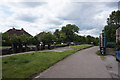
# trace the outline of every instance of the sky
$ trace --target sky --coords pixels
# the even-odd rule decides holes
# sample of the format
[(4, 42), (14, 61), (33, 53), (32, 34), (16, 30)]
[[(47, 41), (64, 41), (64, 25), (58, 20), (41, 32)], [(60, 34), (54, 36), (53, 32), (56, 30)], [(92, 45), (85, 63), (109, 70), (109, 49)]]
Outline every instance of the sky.
[(0, 7), (0, 32), (4, 32), (14, 27), (14, 28), (19, 29), (23, 28), (33, 36), (40, 33), (41, 32), (45, 31), (46, 32), (53, 32), (57, 29), (60, 29), (67, 24), (74, 24), (78, 26), (79, 28), (79, 35), (86, 35), (84, 36), (90, 35), (96, 37), (98, 37), (101, 32), (106, 24), (106, 21), (112, 11), (114, 11), (118, 10), (118, 1), (120, 0), (96, 0), (55, 0), (29, 0), (23, 1), (25, 0), (13, 0), (12, 2), (7, 0), (1, 0)]

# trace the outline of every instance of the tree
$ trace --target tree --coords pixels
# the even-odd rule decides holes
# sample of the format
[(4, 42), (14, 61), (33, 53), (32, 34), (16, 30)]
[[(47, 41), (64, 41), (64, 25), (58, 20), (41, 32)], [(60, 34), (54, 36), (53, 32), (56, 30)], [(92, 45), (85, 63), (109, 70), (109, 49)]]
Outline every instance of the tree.
[(54, 35), (58, 38), (60, 38), (60, 33), (59, 29), (56, 29), (54, 33)]
[(60, 40), (60, 33), (59, 29), (56, 29), (54, 33), (54, 38), (57, 43), (58, 43), (62, 42)]
[(6, 31), (6, 33), (1, 33), (2, 37), (2, 46), (11, 46), (10, 37), (9, 39), (9, 35)]
[(17, 45), (18, 41), (18, 37), (15, 33), (12, 37), (11, 35), (10, 41), (11, 39), (11, 43), (16, 43)]
[(79, 28), (75, 25), (68, 24), (65, 26), (63, 26), (61, 31), (65, 33), (66, 37), (66, 41), (71, 42), (75, 41), (74, 40), (75, 33), (78, 33)]
[(32, 40), (32, 42), (35, 46), (36, 45), (37, 50), (41, 49), (40, 48), (40, 44), (39, 46), (40, 42), (37, 36), (34, 36)]
[(109, 42), (115, 42), (116, 36), (116, 28), (119, 27), (120, 23), (120, 11), (119, 10), (117, 11), (113, 11), (109, 16), (109, 18), (107, 18), (107, 24), (104, 28), (104, 32), (106, 35), (106, 41)]
[(30, 45), (34, 44), (33, 40), (34, 42), (34, 38), (35, 37), (32, 36), (28, 37), (27, 41), (28, 39), (27, 44)]
[(47, 33), (43, 33), (43, 35), (41, 35), (40, 41), (44, 42), (43, 43), (43, 48), (45, 48), (46, 43), (48, 45), (48, 49), (50, 49), (51, 45), (52, 44), (54, 40), (53, 36), (51, 32), (45, 32)]
[(15, 33), (13, 36), (11, 36), (10, 40), (12, 44), (12, 46), (14, 53), (18, 52), (18, 46), (17, 48), (19, 41), (18, 37)]
[(24, 44), (25, 46), (25, 51), (27, 51), (27, 48), (29, 37), (24, 34), (20, 35), (22, 36), (18, 36), (19, 40), (19, 44), (18, 42), (19, 46), (19, 48), (22, 48)]

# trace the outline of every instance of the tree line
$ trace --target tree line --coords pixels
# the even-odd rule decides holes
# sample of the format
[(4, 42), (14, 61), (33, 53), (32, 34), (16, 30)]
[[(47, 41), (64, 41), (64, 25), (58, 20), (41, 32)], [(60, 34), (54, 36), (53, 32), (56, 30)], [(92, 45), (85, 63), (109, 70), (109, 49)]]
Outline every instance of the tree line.
[(115, 42), (116, 38), (116, 30), (120, 25), (120, 12), (118, 9), (117, 11), (113, 11), (109, 16), (109, 18), (107, 18), (107, 25), (105, 26), (103, 31), (106, 35), (106, 41), (109, 42)]
[(42, 32), (41, 35), (31, 36), (29, 37), (24, 34), (20, 36), (18, 36), (15, 34), (10, 37), (12, 38), (7, 37), (10, 35), (7, 33), (2, 33), (2, 46), (14, 46), (14, 48), (17, 48), (16, 44), (17, 45), (18, 45), (20, 49), (21, 47), (22, 49), (23, 45), (27, 48), (28, 45), (36, 45), (36, 46), (39, 51), (39, 46), (42, 46), (43, 49), (45, 49), (45, 45), (48, 45), (48, 49), (50, 49), (51, 45), (54, 44), (54, 45), (57, 44), (65, 43), (70, 44), (70, 42), (73, 42), (77, 44), (77, 43), (82, 44), (91, 44), (91, 43), (95, 45), (98, 45), (99, 39), (89, 35), (87, 36), (81, 36), (77, 34), (79, 30), (78, 26), (69, 24), (66, 24), (68, 25), (62, 27), (61, 30), (57, 29), (56, 29), (54, 33), (48, 32)]

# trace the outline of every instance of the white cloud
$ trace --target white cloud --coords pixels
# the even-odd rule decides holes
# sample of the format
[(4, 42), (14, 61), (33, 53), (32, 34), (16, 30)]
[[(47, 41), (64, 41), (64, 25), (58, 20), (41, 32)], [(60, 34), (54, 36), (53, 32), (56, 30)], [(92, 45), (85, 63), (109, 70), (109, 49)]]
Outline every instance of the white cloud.
[[(78, 0), (73, 2), (73, 0), (47, 0), (43, 1), (43, 0), (36, 2), (27, 2), (19, 0), (18, 2), (6, 2), (6, 0), (1, 3), (0, 4), (0, 32), (4, 32), (9, 29), (13, 27), (19, 28), (17, 29), (23, 28), (31, 34), (34, 35), (38, 34), (39, 32), (46, 31), (52, 31), (52, 33), (55, 29), (59, 29), (67, 24), (76, 24), (80, 29), (80, 34), (98, 36), (98, 35), (103, 28), (106, 23), (106, 19), (111, 12), (112, 11), (117, 9), (117, 3), (100, 3), (92, 2), (94, 3), (89, 2), (85, 3), (81, 2)], [(114, 0), (109, 0), (112, 1)], [(98, 29), (100, 30), (97, 30)], [(84, 33), (85, 32), (87, 33)]]
[(85, 30), (79, 31), (78, 35), (86, 36), (87, 35), (91, 35), (95, 37), (99, 37), (98, 36), (100, 33), (98, 29), (96, 27), (95, 29), (87, 30)]

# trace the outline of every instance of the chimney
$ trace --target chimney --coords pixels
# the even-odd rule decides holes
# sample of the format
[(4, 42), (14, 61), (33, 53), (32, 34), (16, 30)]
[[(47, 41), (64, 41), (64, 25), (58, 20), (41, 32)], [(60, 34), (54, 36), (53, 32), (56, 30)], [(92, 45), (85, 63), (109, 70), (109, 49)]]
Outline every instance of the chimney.
[(11, 30), (16, 30), (13, 26), (13, 29)]
[(21, 31), (24, 31), (23, 27), (22, 29), (21, 27)]

